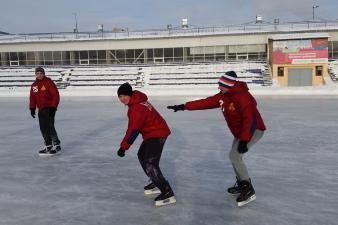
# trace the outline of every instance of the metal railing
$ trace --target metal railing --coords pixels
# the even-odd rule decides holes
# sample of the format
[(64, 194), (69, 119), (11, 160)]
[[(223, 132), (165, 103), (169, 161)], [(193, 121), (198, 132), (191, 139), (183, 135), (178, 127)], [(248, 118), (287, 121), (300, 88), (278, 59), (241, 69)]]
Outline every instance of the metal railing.
[(139, 30), (131, 31), (127, 30), (118, 32), (82, 32), (72, 33), (68, 32), (52, 33), (22, 34), (0, 35), (0, 43), (13, 42), (23, 42), (46, 41), (56, 41), (79, 40), (111, 39), (126, 39), (171, 37), (188, 36), (211, 35), (220, 34), (243, 33), (262, 33), (285, 32), (308, 31), (319, 31), (338, 30), (338, 21), (310, 21), (308, 22), (303, 22), (279, 24), (247, 24), (216, 27), (195, 27), (184, 29), (180, 28), (168, 29), (146, 30)]

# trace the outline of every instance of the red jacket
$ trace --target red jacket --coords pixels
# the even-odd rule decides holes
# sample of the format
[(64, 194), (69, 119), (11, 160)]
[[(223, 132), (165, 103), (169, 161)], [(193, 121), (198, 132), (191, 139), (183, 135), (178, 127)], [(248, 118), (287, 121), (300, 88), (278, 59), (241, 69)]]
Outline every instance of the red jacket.
[(245, 82), (236, 82), (235, 86), (230, 89), (225, 94), (219, 93), (213, 96), (204, 99), (188, 102), (185, 105), (185, 109), (190, 110), (200, 110), (205, 109), (220, 108), (222, 111), (225, 119), (233, 135), (241, 140), (246, 141), (250, 141), (252, 135), (256, 129), (262, 130), (266, 129), (262, 118), (257, 108), (257, 104), (253, 96), (248, 92), (248, 88)]
[(165, 138), (169, 136), (171, 132), (166, 122), (151, 104), (146, 100), (148, 100), (147, 96), (143, 93), (139, 91), (134, 91), (130, 101), (128, 105), (128, 117), (129, 121), (128, 124), (128, 128), (121, 144), (121, 148), (126, 151), (130, 147), (137, 137), (138, 134), (141, 133), (144, 140), (151, 138)]
[(58, 90), (55, 84), (50, 78), (46, 77), (45, 77), (41, 80), (36, 79), (36, 81), (31, 85), (30, 96), (30, 101), (29, 108), (32, 109), (37, 107), (37, 108), (41, 109), (49, 107), (57, 108), (60, 99)]

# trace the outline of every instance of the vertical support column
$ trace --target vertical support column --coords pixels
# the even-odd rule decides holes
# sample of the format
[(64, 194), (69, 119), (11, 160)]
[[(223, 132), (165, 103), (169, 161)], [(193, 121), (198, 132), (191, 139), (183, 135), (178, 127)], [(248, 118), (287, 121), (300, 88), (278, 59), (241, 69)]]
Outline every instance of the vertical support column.
[(111, 59), (111, 57), (110, 50), (106, 50), (106, 64), (112, 64)]
[(148, 62), (148, 49), (144, 49), (144, 64), (147, 64)]
[(1, 66), (5, 66), (9, 65), (9, 60), (8, 53), (2, 52), (0, 53), (1, 55)]
[(185, 47), (183, 49), (183, 62), (187, 62), (188, 61), (187, 56), (188, 58), (188, 49), (189, 48)]
[(76, 61), (75, 60), (75, 55), (74, 51), (70, 51), (70, 63), (71, 65), (75, 65)]

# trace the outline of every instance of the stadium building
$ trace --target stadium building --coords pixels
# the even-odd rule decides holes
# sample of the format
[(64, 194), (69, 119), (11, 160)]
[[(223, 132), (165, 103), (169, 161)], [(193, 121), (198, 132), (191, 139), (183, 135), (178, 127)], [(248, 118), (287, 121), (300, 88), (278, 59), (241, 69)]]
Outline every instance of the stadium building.
[(34, 77), (30, 77), (35, 66), (40, 65), (46, 67), (50, 74), (58, 83), (60, 87), (75, 86), (103, 86), (118, 85), (127, 80), (135, 85), (213, 85), (221, 72), (228, 70), (234, 70), (239, 74), (239, 78), (253, 85), (306, 86), (312, 86), (325, 85), (329, 74), (335, 80), (336, 63), (334, 59), (338, 58), (338, 21), (318, 21), (278, 24), (266, 24), (259, 20), (254, 23), (236, 26), (192, 28), (187, 25), (174, 29), (169, 27), (164, 30), (122, 31), (108, 32), (101, 30), (97, 32), (89, 32), (34, 34), (0, 34), (0, 87), (23, 87), (28, 86)]

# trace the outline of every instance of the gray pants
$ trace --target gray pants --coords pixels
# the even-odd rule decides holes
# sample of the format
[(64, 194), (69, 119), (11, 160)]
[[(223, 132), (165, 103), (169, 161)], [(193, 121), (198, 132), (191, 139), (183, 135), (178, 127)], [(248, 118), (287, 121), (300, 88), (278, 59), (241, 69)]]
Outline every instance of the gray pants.
[[(248, 172), (243, 160), (243, 154), (240, 154), (237, 149), (240, 140), (238, 138), (234, 138), (231, 150), (229, 154), (229, 158), (232, 164), (238, 180), (243, 181), (241, 180), (245, 180), (249, 181), (250, 179)], [(260, 130), (256, 130), (253, 135), (251, 139), (247, 144), (248, 150), (260, 139), (261, 139), (264, 133), (264, 131)]]

